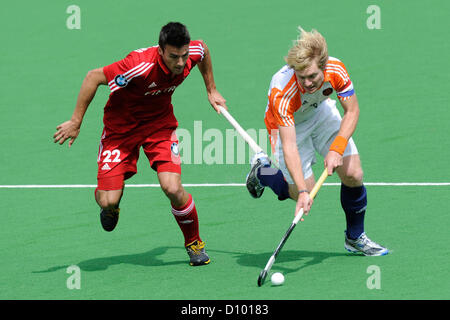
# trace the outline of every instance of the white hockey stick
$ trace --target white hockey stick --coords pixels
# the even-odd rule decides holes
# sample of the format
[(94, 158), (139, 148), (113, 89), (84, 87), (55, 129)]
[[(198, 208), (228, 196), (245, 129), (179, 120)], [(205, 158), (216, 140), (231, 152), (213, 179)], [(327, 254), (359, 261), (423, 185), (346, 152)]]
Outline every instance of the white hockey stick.
[(248, 144), (252, 150), (256, 153), (264, 152), (265, 153), (264, 151), (253, 139), (239, 124), (231, 115), (226, 109), (221, 106), (219, 106), (221, 113), (230, 123), (242, 137)]

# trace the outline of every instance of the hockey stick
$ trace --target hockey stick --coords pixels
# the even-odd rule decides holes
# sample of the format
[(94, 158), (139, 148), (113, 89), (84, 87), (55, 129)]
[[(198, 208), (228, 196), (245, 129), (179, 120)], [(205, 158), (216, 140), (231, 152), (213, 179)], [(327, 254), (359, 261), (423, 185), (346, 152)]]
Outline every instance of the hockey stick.
[(256, 153), (264, 152), (265, 153), (263, 150), (252, 138), (239, 124), (231, 115), (226, 109), (220, 106), (219, 108), (221, 112), (221, 113), (230, 123), (237, 131), (248, 144), (252, 150)]
[[(263, 285), (269, 271), (274, 263), (276, 258), (295, 227), (302, 217), (303, 215), (303, 207), (295, 217), (293, 221), (285, 234), (281, 240), (278, 246), (268, 261), (265, 267), (261, 272), (258, 278), (258, 287)], [(318, 191), (327, 177), (328, 173), (326, 167), (310, 193), (310, 198), (313, 199), (316, 195)]]
[[(295, 217), (291, 225), (283, 237), (281, 241), (275, 251), (270, 258), (265, 267), (261, 272), (258, 279), (258, 286), (261, 286), (264, 282), (270, 270), (282, 248), (293, 230), (302, 217), (303, 215), (303, 209), (301, 209)], [(263, 150), (248, 134), (231, 115), (226, 109), (220, 106), (219, 108), (221, 112), (224, 116), (237, 131), (242, 137), (249, 145), (252, 150), (256, 153), (264, 153), (267, 157), (267, 155)], [(310, 194), (311, 200), (315, 197), (318, 191), (327, 177), (328, 175), (327, 169), (325, 169), (316, 183), (312, 190)]]

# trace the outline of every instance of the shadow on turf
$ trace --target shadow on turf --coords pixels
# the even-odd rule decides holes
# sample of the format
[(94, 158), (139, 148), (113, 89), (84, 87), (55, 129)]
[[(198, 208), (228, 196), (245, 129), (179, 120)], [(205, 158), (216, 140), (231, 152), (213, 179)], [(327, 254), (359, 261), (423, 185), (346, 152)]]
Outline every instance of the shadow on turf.
[[(177, 261), (165, 261), (157, 257), (163, 255), (170, 249), (181, 249), (178, 247), (160, 247), (143, 253), (96, 258), (85, 260), (75, 264), (83, 271), (100, 271), (108, 269), (111, 265), (128, 264), (152, 267), (184, 264), (188, 265), (188, 256), (186, 259)], [(276, 268), (284, 273), (295, 272), (307, 267), (322, 263), (327, 258), (347, 256), (354, 256), (346, 253), (311, 251), (287, 250), (281, 252), (276, 261)], [(235, 252), (231, 252), (220, 250), (211, 249), (207, 251), (213, 253), (215, 252), (229, 254), (233, 255), (236, 259), (236, 263), (242, 266), (258, 268), (263, 269), (269, 258), (272, 253), (264, 253), (256, 254)], [(43, 273), (54, 272), (59, 270), (66, 269), (69, 265), (53, 266), (45, 270), (33, 271), (33, 273)], [(279, 264), (297, 261), (298, 267), (289, 268)], [(214, 262), (214, 255), (212, 259)]]
[[(168, 250), (174, 248), (179, 249), (179, 247), (160, 247), (143, 253), (124, 255), (96, 258), (82, 261), (76, 264), (82, 271), (98, 271), (105, 270), (110, 266), (122, 264), (130, 264), (144, 266), (163, 266), (183, 264), (188, 265), (189, 260), (187, 254), (184, 260), (167, 262), (157, 258), (159, 256), (164, 255)], [(70, 265), (64, 265), (62, 266), (57, 266), (51, 267), (45, 270), (35, 271), (32, 273), (43, 273), (54, 272), (62, 269), (66, 269)]]
[[(341, 257), (360, 257), (363, 255), (356, 255), (348, 253), (325, 252), (315, 251), (293, 250), (287, 250), (281, 252), (277, 258), (273, 268), (271, 269), (277, 269), (285, 274), (298, 271), (307, 267), (319, 264), (328, 258)], [(216, 250), (208, 250), (212, 252), (218, 252), (231, 254), (235, 255), (237, 263), (242, 266), (258, 268), (262, 270), (265, 266), (273, 252), (255, 254), (231, 252)], [(292, 268), (281, 265), (288, 262), (296, 262), (296, 267)]]

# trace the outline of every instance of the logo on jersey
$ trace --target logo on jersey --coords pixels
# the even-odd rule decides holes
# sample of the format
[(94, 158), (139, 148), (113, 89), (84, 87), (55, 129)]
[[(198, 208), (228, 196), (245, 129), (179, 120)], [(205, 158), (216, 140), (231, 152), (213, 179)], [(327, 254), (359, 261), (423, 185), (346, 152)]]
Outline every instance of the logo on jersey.
[(178, 144), (175, 142), (173, 142), (171, 146), (171, 150), (174, 155), (177, 156), (179, 155), (179, 151)]
[(332, 91), (333, 93), (333, 89), (332, 88), (328, 88), (324, 90), (323, 89), (323, 94), (324, 96), (328, 96), (331, 95)]
[[(149, 91), (148, 91), (144, 94), (145, 96), (149, 95), (156, 96), (162, 94), (168, 93), (170, 94), (174, 92), (177, 86), (170, 86), (170, 87), (162, 89), (157, 89)], [(148, 88), (149, 88), (157, 86), (157, 84), (153, 82)], [(153, 85), (154, 83), (154, 86)]]
[(122, 87), (126, 87), (128, 83), (128, 81), (124, 75), (118, 75), (114, 78), (114, 82), (115, 82), (117, 86)]

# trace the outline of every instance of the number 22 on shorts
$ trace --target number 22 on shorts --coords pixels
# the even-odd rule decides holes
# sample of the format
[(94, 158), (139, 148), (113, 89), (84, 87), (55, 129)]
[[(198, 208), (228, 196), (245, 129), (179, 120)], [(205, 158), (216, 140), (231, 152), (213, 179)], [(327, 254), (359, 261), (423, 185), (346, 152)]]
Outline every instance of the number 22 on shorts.
[(120, 151), (117, 149), (111, 150), (113, 151), (107, 150), (103, 151), (102, 156), (104, 156), (105, 157), (103, 161), (104, 162), (120, 162)]

